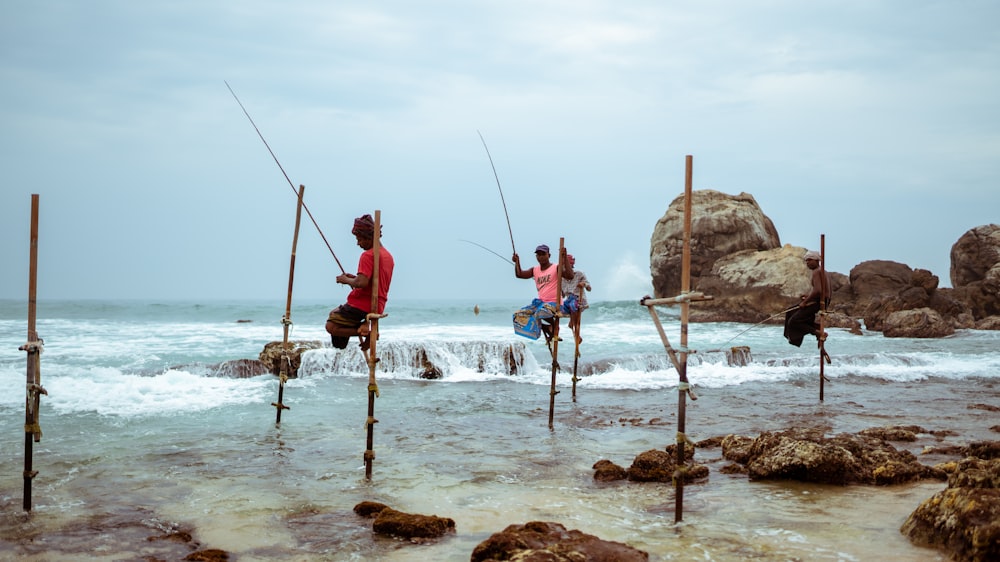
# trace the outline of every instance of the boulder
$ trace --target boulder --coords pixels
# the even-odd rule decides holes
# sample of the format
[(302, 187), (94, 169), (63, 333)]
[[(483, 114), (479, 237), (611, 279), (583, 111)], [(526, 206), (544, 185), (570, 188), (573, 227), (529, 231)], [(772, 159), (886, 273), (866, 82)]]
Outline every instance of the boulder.
[(402, 538), (417, 542), (440, 537), (448, 533), (454, 533), (456, 528), (455, 521), (450, 518), (444, 518), (433, 515), (410, 514), (398, 511), (382, 503), (369, 501), (365, 501), (355, 505), (353, 511), (361, 517), (374, 518), (373, 531), (377, 534)]
[(967, 305), (976, 322), (992, 316), (1000, 316), (1000, 225), (991, 224), (974, 228), (964, 234), (953, 246), (951, 252), (951, 278), (956, 299)]
[(883, 336), (888, 337), (933, 338), (945, 337), (954, 334), (955, 330), (952, 324), (948, 322), (937, 312), (929, 308), (923, 308), (904, 310), (893, 312), (886, 317), (882, 324)]
[[(690, 248), (691, 252), (690, 287), (695, 287), (699, 278), (711, 271), (714, 263), (718, 258), (744, 250), (765, 250), (780, 247), (780, 239), (772, 222), (762, 211), (751, 194), (731, 195), (712, 190), (692, 191), (692, 211)], [(650, 264), (654, 294), (658, 298), (672, 297), (680, 294), (684, 232), (684, 194), (672, 201), (663, 217), (658, 220), (651, 237)]]
[(950, 277), (952, 286), (956, 288), (966, 286), (986, 279), (988, 273), (1000, 263), (1000, 225), (990, 224), (976, 227), (968, 231), (959, 238), (951, 248), (950, 256), (951, 260)]
[(604, 482), (623, 480), (628, 479), (628, 471), (622, 467), (609, 460), (603, 459), (596, 462), (592, 467), (595, 471), (594, 476), (594, 480)]
[(599, 561), (632, 562), (645, 562), (649, 560), (649, 554), (626, 544), (604, 540), (577, 530), (568, 530), (559, 523), (534, 521), (521, 525), (510, 525), (500, 532), (494, 534), (475, 547), (470, 558), (471, 562), (488, 562), (504, 560), (511, 560), (557, 562)]
[(386, 508), (378, 512), (373, 523), (373, 531), (377, 534), (402, 538), (411, 540), (437, 538), (456, 531), (456, 525), (453, 519), (440, 517), (433, 515), (412, 514), (401, 512), (391, 508)]
[(970, 456), (959, 462), (948, 478), (947, 488), (924, 501), (906, 520), (899, 530), (915, 544), (936, 548), (947, 553), (953, 560), (1000, 560), (1000, 458), (984, 459)]
[(1000, 330), (1000, 315), (992, 315), (975, 322), (974, 328), (980, 330)]
[(286, 347), (282, 341), (276, 341), (267, 343), (258, 358), (265, 366), (269, 372), (275, 375), (280, 375), (282, 361), (282, 357), (287, 355), (288, 361), (286, 377), (295, 379), (301, 362), (301, 355), (304, 351), (322, 348), (322, 342), (315, 340), (310, 341), (290, 341)]

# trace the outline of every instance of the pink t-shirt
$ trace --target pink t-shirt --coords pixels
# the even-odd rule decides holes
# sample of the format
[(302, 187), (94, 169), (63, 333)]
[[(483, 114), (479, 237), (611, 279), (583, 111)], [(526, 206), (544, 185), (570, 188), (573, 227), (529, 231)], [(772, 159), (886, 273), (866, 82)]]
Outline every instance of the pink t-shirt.
[[(378, 313), (383, 314), (393, 273), (394, 263), (393, 257), (384, 247), (380, 247)], [(371, 312), (372, 283), (370, 281), (366, 287), (352, 289), (347, 298), (347, 304), (366, 312)], [(364, 275), (370, 279), (373, 277), (374, 263), (374, 251), (370, 249), (363, 252), (359, 260), (358, 273)]]
[(557, 303), (558, 299), (558, 286), (557, 274), (558, 268), (557, 264), (550, 264), (549, 268), (543, 271), (541, 270), (541, 266), (537, 265), (532, 268), (532, 272), (538, 294), (538, 298), (545, 302)]

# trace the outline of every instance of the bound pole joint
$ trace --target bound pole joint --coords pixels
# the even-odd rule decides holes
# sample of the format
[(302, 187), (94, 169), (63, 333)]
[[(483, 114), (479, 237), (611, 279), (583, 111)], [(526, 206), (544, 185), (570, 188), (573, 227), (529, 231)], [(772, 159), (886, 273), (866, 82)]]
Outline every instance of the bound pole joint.
[(41, 354), (44, 349), (44, 341), (40, 338), (36, 339), (38, 340), (30, 341), (18, 347), (19, 350), (28, 352), (29, 353), (34, 353)]
[(283, 404), (284, 403), (278, 402), (272, 402), (271, 405), (275, 407), (279, 410), (290, 410), (290, 407)]

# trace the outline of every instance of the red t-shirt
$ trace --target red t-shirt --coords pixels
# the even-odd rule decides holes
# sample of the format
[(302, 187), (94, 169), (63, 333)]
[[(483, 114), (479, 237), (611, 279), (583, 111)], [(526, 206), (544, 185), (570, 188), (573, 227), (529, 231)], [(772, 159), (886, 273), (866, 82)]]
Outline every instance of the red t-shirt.
[[(391, 253), (382, 246), (380, 250), (378, 287), (379, 291), (378, 302), (378, 314), (383, 313), (385, 307), (393, 273), (394, 261)], [(365, 287), (352, 289), (347, 298), (347, 304), (366, 312), (371, 312), (372, 289), (370, 280)], [(371, 281), (374, 274), (374, 250), (370, 249), (363, 252), (359, 259), (358, 274), (367, 276)]]

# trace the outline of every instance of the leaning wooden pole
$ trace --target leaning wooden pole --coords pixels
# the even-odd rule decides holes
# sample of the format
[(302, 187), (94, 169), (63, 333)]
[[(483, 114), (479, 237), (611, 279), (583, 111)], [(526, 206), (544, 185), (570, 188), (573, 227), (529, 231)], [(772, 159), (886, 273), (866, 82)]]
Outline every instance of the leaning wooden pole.
[(282, 350), (280, 358), (278, 400), (271, 404), (276, 407), (276, 424), (280, 424), (282, 411), (290, 408), (283, 403), (284, 386), (292, 369), (290, 357), (289, 330), (292, 323), (290, 319), (293, 288), (297, 241), (301, 219), (301, 212), (303, 207), (304, 185), (300, 185), (298, 192), (298, 199), (290, 262), (288, 284), (285, 313), (282, 319), (283, 329), (283, 337)]
[(556, 382), (557, 374), (559, 369), (558, 360), (559, 324), (559, 307), (562, 296), (561, 292), (564, 248), (564, 240), (561, 236), (558, 256), (556, 285), (557, 283), (556, 304), (556, 312), (552, 319), (552, 331), (550, 351), (552, 360), (551, 365), (550, 400), (549, 406), (548, 425), (549, 429), (553, 429), (554, 425), (554, 410), (555, 398), (558, 393), (556, 389)]
[(28, 313), (27, 342), (18, 349), (27, 351), (26, 380), (27, 395), (26, 401), (24, 453), (25, 453), (23, 476), (23, 510), (30, 511), (32, 507), (31, 493), (32, 481), (37, 474), (33, 467), (33, 443), (40, 441), (42, 434), (39, 422), (40, 396), (47, 393), (40, 383), (40, 355), (42, 351), (42, 341), (36, 331), (37, 256), (38, 236), (39, 196), (32, 193), (31, 200), (30, 249), (29, 268)]
[[(681, 303), (681, 323), (678, 396), (678, 430), (676, 463), (678, 470), (675, 480), (675, 522), (681, 522), (683, 514), (684, 472), (680, 469), (685, 466), (686, 416), (686, 397), (689, 384), (686, 373), (687, 364), (688, 326), (690, 302), (685, 298)], [(686, 295), (690, 292), (691, 232), (693, 160), (692, 155), (686, 155), (684, 211), (684, 226), (682, 255), (681, 294)]]
[(376, 210), (374, 217), (373, 252), (374, 262), (371, 283), (372, 290), (371, 297), (371, 307), (367, 319), (369, 323), (369, 346), (365, 354), (369, 371), (368, 390), (368, 413), (366, 421), (366, 449), (364, 453), (365, 471), (365, 479), (370, 480), (372, 476), (372, 466), (375, 455), (373, 447), (374, 425), (377, 421), (374, 416), (374, 408), (375, 400), (379, 395), (375, 374), (378, 360), (377, 355), (378, 326), (380, 314), (379, 307), (380, 246), (380, 210)]
[[(578, 367), (580, 352), (582, 313), (581, 309), (576, 315), (576, 319), (573, 332), (575, 342), (573, 371), (572, 382), (572, 401), (576, 402), (576, 390), (578, 379)], [(581, 284), (578, 287), (578, 303), (582, 301), (584, 288)]]
[(828, 291), (827, 284), (828, 283), (825, 267), (825, 234), (821, 234), (820, 245), (820, 252), (821, 256), (820, 265), (820, 273), (821, 293), (819, 297), (820, 301), (820, 310), (818, 316), (819, 334), (818, 338), (819, 356), (819, 401), (824, 401), (824, 383), (825, 379), (824, 366), (826, 357), (825, 344), (825, 329), (824, 322), (826, 314), (826, 301), (825, 297)]

